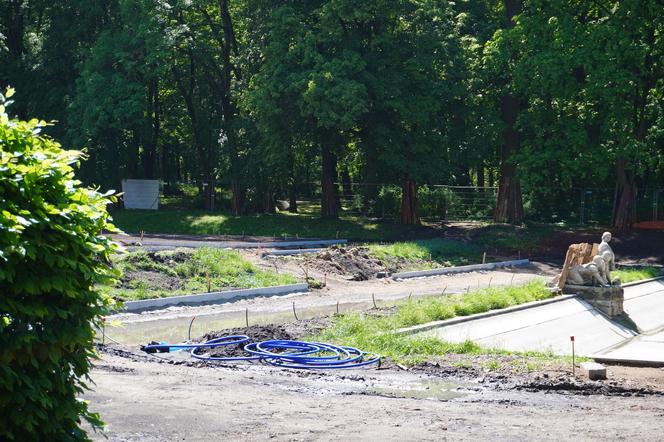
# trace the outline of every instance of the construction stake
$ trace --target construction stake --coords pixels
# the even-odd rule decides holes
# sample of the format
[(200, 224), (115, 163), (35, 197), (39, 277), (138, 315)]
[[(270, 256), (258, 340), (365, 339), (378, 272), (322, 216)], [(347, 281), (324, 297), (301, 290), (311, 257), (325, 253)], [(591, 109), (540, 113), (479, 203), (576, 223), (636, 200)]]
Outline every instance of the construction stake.
[(191, 331), (193, 323), (196, 318), (196, 316), (193, 316), (190, 322), (188, 329), (188, 341), (191, 341)]
[(485, 264), (486, 260), (486, 252), (484, 252), (483, 255), (482, 264)]
[(245, 308), (245, 317), (246, 327), (249, 328), (248, 313), (248, 308)]
[(377, 308), (376, 302), (375, 298), (375, 295), (376, 294), (372, 293), (372, 299), (374, 308), (378, 309)]
[(299, 320), (299, 319), (296, 313), (295, 307), (295, 303), (294, 300), (292, 304), (292, 308), (294, 315), (295, 319), (298, 320)]
[(513, 279), (514, 281), (515, 274), (513, 274), (510, 282), (510, 287), (513, 283)]
[(575, 343), (575, 338), (574, 336), (570, 336), (570, 338), (572, 349), (572, 374), (574, 378), (575, 376), (575, 348), (574, 341)]
[(491, 286), (492, 278), (492, 276), (489, 281), (488, 286), (489, 288)]
[(336, 306), (336, 313), (339, 314), (339, 301), (337, 301)]

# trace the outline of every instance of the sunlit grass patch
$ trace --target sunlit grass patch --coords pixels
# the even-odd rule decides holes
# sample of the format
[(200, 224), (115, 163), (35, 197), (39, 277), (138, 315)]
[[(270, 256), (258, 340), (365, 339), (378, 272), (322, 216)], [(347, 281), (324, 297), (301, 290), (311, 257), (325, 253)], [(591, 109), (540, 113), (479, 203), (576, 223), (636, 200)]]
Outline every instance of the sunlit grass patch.
[(370, 352), (377, 353), (403, 363), (415, 363), (451, 353), (458, 354), (480, 354), (491, 352), (498, 354), (507, 353), (484, 349), (474, 342), (452, 343), (446, 342), (434, 337), (409, 335), (396, 332), (401, 328), (454, 317), (480, 313), (495, 309), (500, 309), (528, 302), (550, 298), (552, 294), (544, 285), (542, 281), (534, 281), (521, 286), (486, 288), (468, 293), (411, 299), (397, 306), (395, 313), (388, 316), (375, 316), (364, 313), (353, 313), (337, 316), (331, 326), (314, 339), (322, 340), (357, 347)]

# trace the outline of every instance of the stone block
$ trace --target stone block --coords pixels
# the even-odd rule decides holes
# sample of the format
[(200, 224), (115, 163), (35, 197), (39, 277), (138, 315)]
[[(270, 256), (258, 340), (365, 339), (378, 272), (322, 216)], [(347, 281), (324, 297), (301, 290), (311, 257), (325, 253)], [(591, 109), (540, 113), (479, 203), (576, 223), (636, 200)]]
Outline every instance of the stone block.
[(574, 294), (580, 297), (596, 308), (610, 317), (618, 316), (624, 313), (623, 303), (624, 301), (624, 289), (620, 286), (599, 287), (575, 285), (567, 284), (562, 291), (566, 294)]
[(598, 363), (594, 362), (585, 362), (581, 364), (581, 369), (586, 372), (590, 380), (603, 380), (607, 378), (606, 372), (606, 368), (602, 365)]

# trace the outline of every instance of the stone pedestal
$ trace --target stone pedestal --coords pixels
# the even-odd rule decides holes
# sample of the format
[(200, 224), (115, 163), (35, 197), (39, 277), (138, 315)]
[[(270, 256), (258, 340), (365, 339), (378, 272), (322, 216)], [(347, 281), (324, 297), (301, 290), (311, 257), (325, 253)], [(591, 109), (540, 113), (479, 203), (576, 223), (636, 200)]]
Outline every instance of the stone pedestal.
[(619, 316), (624, 313), (623, 305), (624, 297), (624, 291), (621, 286), (599, 287), (574, 285), (568, 284), (563, 288), (563, 293), (568, 294), (575, 294), (582, 298), (594, 307), (611, 317)]

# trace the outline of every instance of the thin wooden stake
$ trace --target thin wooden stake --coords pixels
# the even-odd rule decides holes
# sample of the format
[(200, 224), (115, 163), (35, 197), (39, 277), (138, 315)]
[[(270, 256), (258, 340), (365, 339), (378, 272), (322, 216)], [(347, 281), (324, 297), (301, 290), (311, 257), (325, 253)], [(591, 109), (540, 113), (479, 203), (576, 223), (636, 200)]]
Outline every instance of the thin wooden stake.
[(206, 270), (206, 276), (207, 288), (207, 292), (210, 293), (211, 291), (211, 279), (208, 272)]
[(510, 285), (511, 286), (512, 286), (515, 275), (514, 273), (511, 278)]
[(295, 303), (294, 300), (292, 304), (292, 308), (294, 315), (295, 319), (298, 320), (299, 320), (299, 319), (296, 313), (295, 307)]
[(248, 313), (248, 308), (245, 308), (245, 317), (246, 327), (249, 328)]
[(196, 316), (193, 316), (190, 322), (188, 329), (188, 341), (191, 341), (191, 331), (193, 323), (196, 318)]
[(491, 287), (492, 277), (491, 277), (488, 284), (488, 287)]
[(572, 347), (572, 372), (574, 378), (575, 376), (575, 346), (574, 344), (575, 340), (574, 336), (570, 336), (571, 343)]
[(442, 295), (444, 295), (447, 289), (447, 286), (445, 286), (441, 294)]
[(145, 231), (141, 230), (140, 235), (140, 240), (142, 243), (144, 236), (144, 232)]
[(486, 262), (486, 252), (484, 252), (483, 255), (482, 264), (485, 264)]
[(106, 318), (102, 318), (102, 345), (105, 345), (105, 324)]
[(412, 295), (412, 290), (409, 294), (408, 299), (409, 303), (411, 301)]
[(339, 301), (337, 301), (336, 306), (336, 313), (339, 314)]
[(376, 294), (372, 293), (372, 299), (374, 308), (378, 309), (377, 308), (376, 302), (375, 298), (375, 295)]

